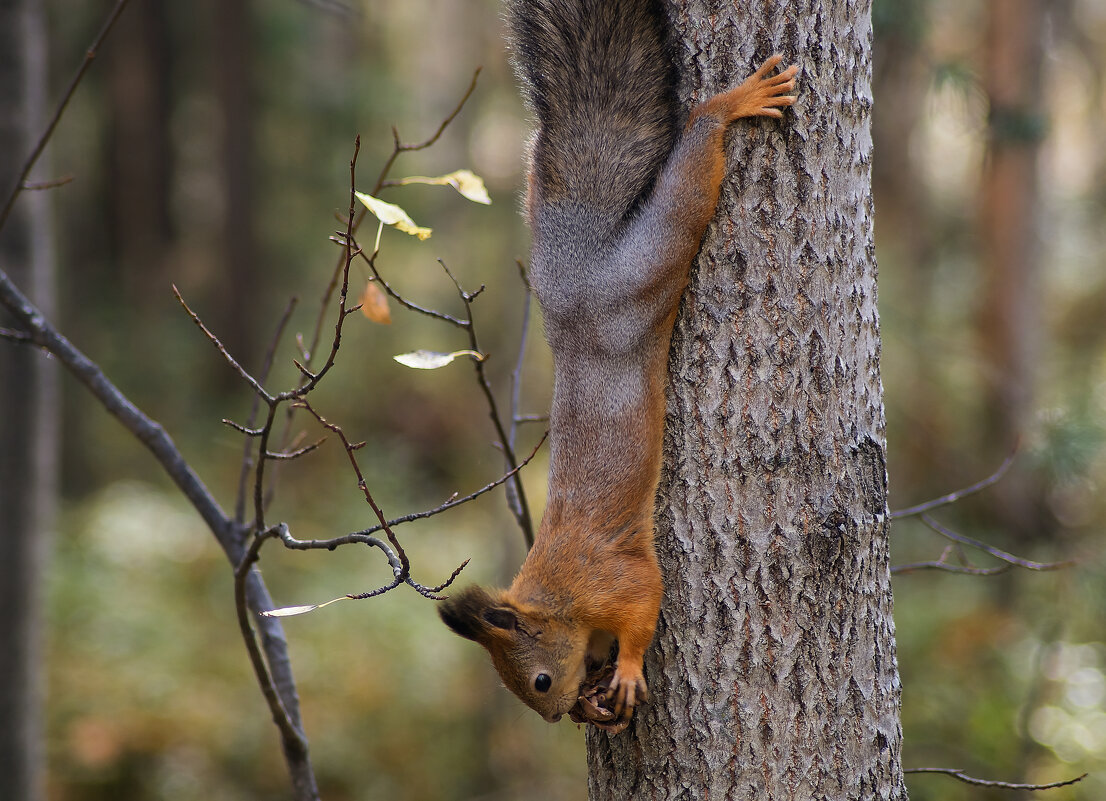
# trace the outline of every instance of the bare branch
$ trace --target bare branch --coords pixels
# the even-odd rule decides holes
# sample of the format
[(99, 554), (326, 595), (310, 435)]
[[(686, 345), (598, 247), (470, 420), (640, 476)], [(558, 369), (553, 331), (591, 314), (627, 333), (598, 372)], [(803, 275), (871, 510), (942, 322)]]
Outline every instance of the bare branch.
[(396, 588), (402, 584), (403, 580), (397, 575), (392, 581), (385, 585), (374, 590), (357, 594), (348, 594), (346, 597), (352, 600), (362, 600), (382, 595)]
[[(518, 352), (514, 368), (511, 374), (510, 428), (507, 444), (513, 449), (516, 443), (518, 427), (522, 421), (519, 415), (521, 384), (521, 375), (524, 363), (526, 345), (528, 336), (532, 297), (526, 277), (524, 265), (520, 259), (516, 261), (521, 280), (525, 288), (521, 329)], [(523, 512), (519, 495), (520, 480), (516, 478), (508, 483), (506, 490), (509, 507), (518, 520)]]
[[(453, 583), (470, 561), (469, 559), (465, 559), (452, 573), (446, 581), (435, 587), (425, 589), (432, 593), (437, 593), (447, 588)], [(434, 600), (445, 600), (441, 598), (437, 598)]]
[(1011, 790), (1037, 791), (1057, 788), (1072, 785), (1085, 779), (1089, 774), (1085, 773), (1072, 779), (1046, 784), (1036, 784), (1016, 783), (979, 779), (965, 774), (962, 770), (949, 768), (914, 768), (903, 770), (907, 774), (940, 774), (950, 776), (971, 785)]
[(290, 533), (286, 525), (282, 523), (271, 530), (288, 548), (298, 550), (315, 550), (319, 549), (334, 550), (341, 545), (358, 543), (378, 548), (385, 553), (394, 576), (393, 580), (386, 585), (365, 593), (345, 595), (348, 599), (361, 600), (378, 596), (390, 591), (405, 583), (422, 595), (432, 600), (445, 600), (438, 593), (452, 584), (469, 562), (467, 559), (441, 584), (435, 587), (427, 587), (415, 581), (408, 575), (404, 576), (405, 567), (402, 560), (389, 544), (378, 538), (359, 533), (355, 533), (327, 540), (297, 540)]
[(401, 564), (401, 569), (397, 574), (397, 578), (402, 582), (410, 576), (410, 564), (405, 552), (372, 495), (355, 456), (355, 451), (358, 446), (351, 444), (340, 426), (328, 421), (312, 407), (306, 399), (299, 402), (321, 425), (335, 433), (343, 443), (349, 461), (358, 481), (358, 486), (366, 500), (378, 518), (381, 528), (387, 536)]
[(226, 349), (220, 340), (207, 327), (196, 313), (187, 305), (175, 284), (170, 287), (174, 295), (185, 311), (197, 326), (212, 343), (227, 362), (251, 387), (258, 396), (267, 403), (273, 403), (273, 397), (262, 387), (260, 383), (249, 374)]
[[(360, 248), (355, 248), (353, 237), (356, 200), (356, 166), (360, 148), (360, 136), (356, 135), (354, 145), (354, 152), (349, 164), (350, 184), (348, 217), (344, 234), (345, 240), (345, 252), (340, 266), (341, 284), (338, 302), (338, 308), (330, 352), (324, 364), (316, 373), (294, 360), (296, 365), (307, 380), (295, 389), (282, 393), (275, 398), (279, 401), (299, 399), (305, 397), (319, 382), (333, 366), (340, 347), (344, 322), (348, 313), (346, 303), (348, 295), (350, 267), (354, 258), (360, 253)], [(314, 345), (308, 355), (314, 356)]]
[(263, 433), (263, 429), (255, 429), (244, 426), (226, 418), (222, 418), (221, 422), (226, 425), (244, 434), (249, 437), (254, 437), (259, 436)]
[[(410, 514), (387, 521), (387, 525), (393, 527), (408, 522), (428, 518), (465, 503), (469, 502), (511, 479), (526, 465), (532, 460), (548, 436), (547, 430), (530, 454), (514, 468), (492, 482), (470, 494), (460, 498), (452, 497), (444, 503), (432, 509)], [(383, 526), (377, 525), (355, 533), (364, 536), (382, 530)]]
[(1013, 463), (1017, 453), (1017, 448), (1009, 455), (995, 472), (986, 478), (968, 487), (920, 504), (900, 510), (890, 512), (891, 519), (896, 519), (918, 515), (929, 510), (954, 503), (962, 498), (976, 493), (998, 482), (1005, 474)]
[(378, 271), (375, 265), (375, 252), (370, 258), (362, 250), (361, 258), (368, 266), (375, 280), (379, 283), (386, 293), (401, 305), (410, 310), (451, 324), (464, 329), (470, 324), (470, 320), (462, 320), (451, 315), (418, 305), (402, 296), (385, 281)]
[[(511, 439), (501, 417), (485, 368), (486, 358), (472, 360), (478, 383), (486, 399), (488, 410), (509, 468), (515, 471), (519, 465), (511, 443)], [(483, 286), (475, 292), (466, 292), (442, 259), (437, 260), (454, 285), (465, 307), (468, 323), (465, 327), (469, 337), (470, 349), (480, 353), (484, 353), (479, 344), (472, 307), (472, 300), (484, 290)], [(533, 527), (524, 490), (521, 482), (515, 481), (514, 486), (517, 499), (517, 507), (509, 505), (523, 534), (528, 549), (532, 546), (534, 539)]]
[(975, 548), (1011, 565), (1031, 570), (1044, 571), (1066, 568), (1076, 563), (1072, 560), (1046, 563), (1028, 560), (1021, 558), (976, 539), (960, 534), (944, 526), (930, 516), (922, 514), (919, 519), (929, 528), (954, 542)]
[(1014, 565), (1008, 563), (990, 568), (979, 568), (964, 566), (953, 565), (940, 560), (935, 561), (911, 563), (891, 566), (890, 571), (891, 575), (900, 574), (905, 574), (922, 570), (931, 569), (952, 573), (982, 576), (987, 576), (1001, 574), (1013, 569)]
[(474, 73), (469, 86), (455, 108), (445, 118), (434, 133), (424, 141), (416, 144), (405, 144), (401, 142), (397, 129), (393, 127), (394, 151), (386, 161), (370, 194), (377, 195), (382, 187), (396, 159), (401, 153), (418, 151), (429, 147), (436, 143), (450, 123), (457, 117), (475, 90), (481, 68), (477, 68)]
[(83, 61), (72, 78), (49, 123), (22, 167), (18, 175), (3, 207), (0, 211), (0, 229), (2, 229), (19, 195), (24, 189), (29, 174), (51, 138), (57, 125), (82, 79), (96, 57), (100, 48), (126, 6), (129, 0), (118, 0), (109, 13), (100, 30), (87, 50)]
[(309, 445), (290, 452), (265, 452), (265, 457), (269, 459), (278, 460), (293, 460), (314, 451), (326, 441), (324, 437)]
[(33, 338), (27, 332), (3, 328), (0, 328), (0, 338), (9, 341), (20, 344), (33, 344)]
[[(253, 442), (248, 438), (244, 443), (235, 506), (235, 520), (240, 524), (244, 524), (246, 504), (248, 493), (248, 481), (253, 461)], [(292, 297), (280, 318), (263, 361), (259, 377), (259, 383), (263, 384), (267, 381), (275, 360), (276, 350), (298, 301), (296, 297)], [(261, 397), (255, 394), (245, 428), (238, 429), (247, 434), (253, 427), (260, 409)]]
[(258, 559), (260, 549), (265, 540), (277, 535), (275, 531), (267, 530), (256, 534), (242, 559), (235, 568), (235, 606), (240, 629), (251, 662), (274, 721), (281, 732), (284, 748), (301, 757), (306, 756), (308, 743), (305, 735), (277, 692), (269, 666), (263, 655), (251, 623), (250, 607), (247, 602), (246, 579), (253, 572), (253, 565)]
[[(393, 127), (394, 150), (385, 162), (375, 184), (369, 194), (378, 195), (398, 156), (402, 153), (424, 149), (434, 144), (440, 137), (446, 128), (458, 115), (475, 90), (478, 76), (481, 70), (477, 68), (468, 88), (455, 108), (442, 122), (433, 135), (423, 142), (416, 144), (405, 144), (400, 141), (398, 131)], [(343, 261), (340, 257), (332, 272), (332, 278), (322, 298), (322, 310), (328, 306), (343, 268)], [(347, 242), (353, 242), (353, 236), (359, 228), (367, 212), (364, 208), (360, 209), (354, 217), (352, 203), (347, 228)], [(323, 311), (321, 310), (310, 345), (307, 349), (308, 361), (317, 348), (321, 333)]]
[(270, 706), (283, 738), (287, 764), (298, 798), (316, 798), (315, 780), (298, 724), (299, 708), (283, 630), (278, 621), (268, 620), (261, 626), (261, 647), (242, 609), (272, 606), (259, 572), (251, 569), (244, 543), (246, 532), (227, 516), (163, 428), (134, 405), (104, 374), (101, 368), (59, 333), (15, 286), (6, 273), (0, 270), (0, 303), (7, 308), (36, 344), (56, 357), (126, 429), (149, 449), (158, 462), (200, 515), (236, 569), (235, 588), (240, 624), (262, 693), (274, 701)]

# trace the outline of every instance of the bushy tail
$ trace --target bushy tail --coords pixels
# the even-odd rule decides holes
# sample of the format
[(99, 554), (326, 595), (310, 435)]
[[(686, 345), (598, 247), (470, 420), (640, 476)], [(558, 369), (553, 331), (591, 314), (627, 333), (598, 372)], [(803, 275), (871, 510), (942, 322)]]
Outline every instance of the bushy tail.
[(676, 134), (675, 70), (669, 51), (666, 20), (660, 0), (508, 0), (508, 16), (517, 68), (539, 125), (531, 153), (532, 187), (541, 205), (564, 202), (583, 205), (608, 224), (621, 220), (650, 189), (674, 142)]

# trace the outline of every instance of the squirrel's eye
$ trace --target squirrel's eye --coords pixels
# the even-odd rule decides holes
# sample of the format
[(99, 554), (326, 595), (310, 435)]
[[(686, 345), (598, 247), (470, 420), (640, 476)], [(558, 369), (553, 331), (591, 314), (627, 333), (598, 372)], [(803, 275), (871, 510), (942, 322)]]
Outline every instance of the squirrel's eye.
[(537, 675), (534, 681), (534, 687), (539, 692), (545, 693), (551, 688), (552, 680), (548, 674), (541, 673)]

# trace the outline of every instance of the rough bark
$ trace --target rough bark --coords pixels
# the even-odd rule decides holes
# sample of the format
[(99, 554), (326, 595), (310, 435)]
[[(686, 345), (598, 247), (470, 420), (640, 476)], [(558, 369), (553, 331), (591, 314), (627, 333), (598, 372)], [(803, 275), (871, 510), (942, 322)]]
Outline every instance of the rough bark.
[[(0, 748), (0, 798), (30, 801), (45, 798), (42, 710), (44, 669), (42, 662), (43, 577), (48, 551), (48, 537), (55, 500), (58, 405), (56, 366), (29, 347), (0, 342), (0, 594)], [(42, 4), (28, 0), (0, 1), (0, 191), (8, 191), (45, 125), (46, 59), (45, 13)], [(49, 194), (31, 191), (22, 197), (0, 233), (0, 268), (18, 279), (44, 308), (52, 310), (54, 261)], [(30, 180), (50, 179), (41, 164)], [(10, 318), (0, 313), (0, 327), (14, 327)]]
[(665, 573), (665, 595), (658, 634), (645, 662), (653, 699), (620, 736), (588, 731), (591, 799), (904, 799), (897, 671), (888, 560), (884, 435), (870, 178), (870, 16), (867, 2), (801, 0), (772, 8), (777, 17), (763, 19), (766, 6), (671, 0), (670, 6), (683, 78), (682, 96), (688, 103), (733, 85), (772, 51), (801, 64), (800, 100), (782, 122), (740, 122), (730, 136), (731, 171), (683, 302), (671, 353), (665, 470), (658, 498), (658, 548)]

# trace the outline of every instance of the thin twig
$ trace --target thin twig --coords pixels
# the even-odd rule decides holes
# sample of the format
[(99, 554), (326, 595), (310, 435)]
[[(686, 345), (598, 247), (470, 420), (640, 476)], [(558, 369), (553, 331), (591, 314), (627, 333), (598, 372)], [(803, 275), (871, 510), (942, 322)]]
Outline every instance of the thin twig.
[(292, 460), (298, 458), (314, 451), (325, 442), (326, 438), (324, 437), (309, 445), (290, 452), (266, 452), (265, 457), (269, 459), (278, 460)]
[(263, 429), (259, 429), (250, 428), (235, 422), (224, 417), (220, 422), (244, 434), (249, 437), (255, 437), (259, 436), (263, 433)]
[(377, 195), (381, 189), (395, 161), (401, 153), (419, 151), (430, 147), (437, 142), (448, 126), (459, 114), (475, 90), (477, 84), (477, 80), (482, 68), (478, 67), (475, 71), (468, 87), (455, 108), (447, 115), (432, 135), (422, 142), (411, 144), (401, 143), (397, 129), (393, 128), (393, 135), (394, 147), (393, 152), (385, 162), (370, 195)]
[(903, 770), (908, 774), (921, 774), (926, 773), (947, 775), (971, 785), (1012, 790), (1037, 791), (1057, 788), (1072, 785), (1081, 781), (1090, 774), (1086, 773), (1072, 779), (1046, 784), (1036, 784), (1016, 783), (979, 779), (965, 774), (962, 770), (949, 768), (913, 768)]
[(126, 6), (130, 0), (118, 0), (108, 15), (99, 32), (87, 50), (84, 59), (73, 76), (49, 123), (22, 167), (0, 213), (0, 230), (4, 226), (19, 195), (25, 189), (24, 185), (30, 172), (41, 155), (82, 79), (96, 57), (100, 48)]
[(0, 328), (0, 339), (6, 340), (21, 344), (30, 344), (34, 342), (33, 338), (29, 333), (22, 331), (4, 328)]
[[(394, 147), (392, 152), (385, 162), (370, 194), (374, 196), (378, 195), (397, 158), (401, 153), (418, 151), (432, 146), (441, 136), (446, 128), (459, 114), (475, 90), (478, 76), (481, 71), (479, 67), (474, 73), (469, 86), (455, 108), (444, 119), (433, 134), (422, 142), (415, 144), (404, 144), (399, 139), (398, 132), (393, 128)], [(323, 316), (329, 304), (342, 268), (341, 257), (333, 268), (331, 281), (323, 295), (320, 314), (317, 320), (310, 345), (306, 350), (313, 355), (320, 339)], [(351, 209), (349, 220), (347, 242), (352, 242), (353, 236), (358, 230), (368, 210), (362, 207), (354, 217)]]
[(382, 529), (387, 536), (400, 562), (400, 570), (395, 575), (400, 581), (404, 581), (410, 576), (410, 562), (392, 529), (369, 489), (354, 452), (357, 448), (348, 439), (340, 426), (327, 420), (311, 406), (307, 400), (303, 399), (298, 402), (324, 427), (333, 432), (339, 437), (346, 451), (348, 459), (357, 478), (357, 484), (363, 495), (377, 517)]
[[(541, 438), (530, 454), (513, 469), (481, 488), (461, 498), (452, 497), (447, 501), (435, 508), (406, 515), (387, 521), (388, 526), (394, 527), (401, 524), (431, 517), (465, 503), (469, 502), (508, 481), (533, 459), (548, 436), (548, 430)], [(383, 530), (383, 526), (378, 525), (356, 532), (357, 535), (367, 535)]]
[(344, 597), (356, 600), (375, 597), (396, 588), (404, 583), (410, 586), (422, 595), (433, 600), (444, 600), (437, 594), (453, 583), (469, 562), (468, 558), (453, 571), (446, 581), (435, 587), (427, 587), (415, 581), (409, 576), (405, 579), (401, 579), (403, 568), (402, 562), (389, 544), (378, 538), (356, 533), (327, 540), (298, 540), (293, 537), (284, 523), (274, 529), (287, 548), (298, 550), (315, 550), (319, 549), (334, 550), (341, 545), (358, 543), (377, 548), (384, 552), (395, 577), (389, 584), (367, 593), (349, 594)]
[[(510, 441), (510, 437), (501, 417), (485, 368), (487, 358), (472, 360), (478, 383), (486, 399), (490, 415), (509, 468), (514, 471), (519, 465)], [(466, 292), (442, 259), (437, 260), (453, 283), (465, 307), (468, 324), (464, 327), (468, 334), (471, 350), (481, 353), (485, 353), (479, 345), (471, 301), (484, 290), (483, 286), (474, 292)], [(514, 484), (517, 493), (518, 507), (511, 509), (522, 532), (528, 549), (533, 545), (534, 533), (525, 493), (521, 481)]]
[(954, 542), (969, 546), (985, 552), (994, 557), (1012, 565), (1035, 571), (1046, 571), (1071, 567), (1075, 562), (1070, 560), (1066, 561), (1045, 563), (1028, 560), (1021, 558), (976, 539), (958, 533), (944, 526), (928, 515), (921, 515), (920, 520), (929, 528)]
[[(525, 268), (521, 260), (516, 260), (519, 275), (525, 288), (523, 310), (518, 352), (511, 376), (510, 424), (507, 444), (513, 449), (516, 444), (518, 428), (521, 421), (519, 414), (521, 387), (521, 375), (524, 364), (526, 346), (527, 342), (532, 298), (525, 272)], [(522, 511), (519, 494), (521, 480), (517, 478), (507, 484), (506, 493), (509, 507), (517, 520), (521, 515)]]
[[(360, 136), (356, 135), (354, 143), (354, 151), (349, 164), (349, 204), (344, 231), (339, 233), (344, 242), (343, 253), (339, 259), (323, 297), (315, 324), (312, 342), (309, 347), (300, 346), (304, 354), (303, 363), (293, 358), (293, 363), (301, 373), (301, 377), (295, 389), (281, 393), (274, 399), (278, 402), (303, 398), (314, 388), (334, 364), (340, 346), (344, 322), (350, 311), (346, 307), (349, 284), (349, 273), (353, 259), (360, 254), (360, 249), (354, 241), (353, 236), (356, 226), (354, 219), (356, 199), (356, 166), (360, 148)], [(326, 363), (317, 373), (309, 369), (316, 355), (324, 319), (335, 289), (340, 285), (337, 315), (331, 347)], [(282, 449), (287, 447), (291, 433), (295, 404), (290, 404), (285, 415), (283, 430), (280, 436)], [(269, 498), (275, 493), (276, 470), (274, 470), (269, 491)], [(255, 493), (260, 497), (259, 506), (264, 507), (263, 490), (259, 486)]]
[(904, 509), (892, 511), (890, 515), (892, 519), (896, 519), (918, 515), (936, 508), (954, 503), (962, 498), (978, 492), (998, 482), (1005, 474), (1013, 463), (1017, 453), (1016, 448), (1004, 461), (996, 471), (986, 478), (966, 488), (961, 489), (944, 496)]
[[(469, 559), (465, 559), (451, 574), (449, 578), (444, 582), (436, 587), (426, 588), (429, 592), (434, 593), (440, 592), (448, 587), (453, 583), (470, 561)], [(436, 598), (436, 600), (445, 600), (441, 598)]]
[[(243, 444), (243, 450), (235, 508), (235, 519), (240, 524), (245, 523), (245, 513), (248, 490), (248, 481), (253, 461), (253, 441), (248, 437)], [(280, 318), (264, 358), (259, 377), (259, 383), (263, 384), (267, 381), (274, 363), (277, 348), (297, 303), (297, 297), (291, 297)], [(245, 433), (253, 430), (262, 398), (255, 393), (246, 425), (238, 428)]]
[(183, 298), (175, 284), (170, 286), (174, 295), (187, 314), (215, 347), (228, 363), (251, 387), (258, 396), (267, 403), (273, 403), (273, 398), (253, 376), (241, 366), (237, 360), (232, 356), (219, 339), (205, 324), (202, 320), (188, 305)]
[(356, 135), (354, 145), (354, 152), (349, 164), (350, 180), (349, 211), (344, 234), (345, 242), (344, 256), (342, 261), (341, 278), (337, 312), (330, 352), (324, 365), (316, 372), (296, 362), (297, 366), (308, 380), (295, 389), (277, 395), (277, 401), (302, 399), (311, 391), (334, 365), (341, 343), (344, 321), (352, 310), (346, 308), (346, 302), (348, 297), (350, 268), (354, 258), (360, 254), (360, 248), (356, 246), (353, 239), (356, 198), (356, 166), (360, 148), (360, 136)]
[(401, 295), (380, 275), (375, 264), (376, 252), (369, 256), (362, 251), (359, 256), (368, 266), (375, 280), (379, 283), (386, 293), (404, 307), (410, 310), (453, 325), (457, 327), (464, 328), (469, 325), (470, 321), (457, 318), (451, 315), (421, 306), (407, 299)]
[(1014, 565), (1009, 563), (989, 568), (979, 568), (967, 566), (960, 566), (949, 564), (941, 560), (934, 561), (910, 563), (890, 566), (890, 574), (905, 574), (922, 570), (933, 569), (952, 573), (982, 576), (987, 576), (1001, 574), (1013, 569)]

